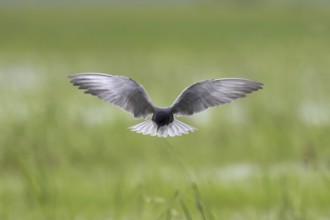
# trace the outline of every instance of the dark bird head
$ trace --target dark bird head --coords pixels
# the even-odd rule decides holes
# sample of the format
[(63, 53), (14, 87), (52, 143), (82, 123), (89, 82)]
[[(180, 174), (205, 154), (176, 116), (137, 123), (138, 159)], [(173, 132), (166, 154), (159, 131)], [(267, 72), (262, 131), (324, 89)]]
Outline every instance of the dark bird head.
[(152, 117), (152, 119), (157, 125), (157, 132), (160, 127), (170, 124), (172, 121), (173, 123), (173, 114), (171, 110), (171, 108), (163, 108), (165, 109), (156, 108), (154, 113)]

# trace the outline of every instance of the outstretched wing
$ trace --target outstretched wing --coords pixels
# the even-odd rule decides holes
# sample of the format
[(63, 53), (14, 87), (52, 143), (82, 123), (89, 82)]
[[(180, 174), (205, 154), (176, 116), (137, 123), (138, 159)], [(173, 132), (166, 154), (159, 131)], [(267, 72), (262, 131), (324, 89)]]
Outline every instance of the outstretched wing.
[(174, 102), (172, 106), (172, 110), (174, 114), (179, 115), (191, 115), (205, 110), (210, 107), (222, 105), (230, 102), (236, 99), (244, 97), (249, 93), (261, 89), (264, 84), (257, 82), (245, 79), (237, 78), (229, 78), (227, 79), (218, 79), (202, 81), (192, 85), (184, 90), (178, 97)]
[(149, 114), (153, 113), (153, 105), (151, 100), (147, 94), (143, 87), (133, 80), (127, 77), (121, 76), (115, 76), (106, 74), (96, 73), (84, 73), (68, 76), (73, 79), (71, 81), (72, 84), (79, 87), (79, 89), (84, 89), (86, 93), (94, 95), (108, 102), (118, 106), (124, 110), (130, 113), (137, 118), (144, 118)]

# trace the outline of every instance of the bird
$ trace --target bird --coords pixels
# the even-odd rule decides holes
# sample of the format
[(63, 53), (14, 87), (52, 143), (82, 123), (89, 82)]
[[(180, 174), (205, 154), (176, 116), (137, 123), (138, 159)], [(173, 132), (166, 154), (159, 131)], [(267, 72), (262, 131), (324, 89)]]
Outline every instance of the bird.
[(175, 117), (185, 116), (189, 116), (203, 111), (211, 107), (220, 106), (231, 102), (236, 99), (245, 97), (248, 94), (263, 88), (262, 83), (242, 78), (229, 78), (211, 79), (197, 82), (184, 89), (181, 93), (175, 100), (171, 106), (162, 108), (155, 106), (143, 86), (138, 83), (134, 80), (125, 76), (105, 74), (103, 73), (82, 73), (69, 76), (73, 85), (85, 91), (85, 93), (93, 95), (109, 103), (117, 106), (137, 118), (147, 119), (141, 123), (130, 127), (132, 131), (146, 135), (162, 137), (172, 137), (190, 133), (197, 129), (180, 121)]

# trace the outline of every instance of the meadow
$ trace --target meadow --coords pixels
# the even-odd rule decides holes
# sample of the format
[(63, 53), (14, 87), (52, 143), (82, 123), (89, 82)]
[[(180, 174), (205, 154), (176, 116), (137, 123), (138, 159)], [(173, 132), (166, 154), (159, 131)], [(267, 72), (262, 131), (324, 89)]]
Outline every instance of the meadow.
[[(274, 7), (252, 6), (218, 6), (206, 5), (197, 7), (156, 7), (108, 7), (0, 7), (0, 219), (13, 220), (74, 219), (78, 220), (143, 219), (187, 219), (226, 219), (230, 220), (253, 219), (275, 219), (320, 220), (330, 219), (330, 97), (330, 6), (280, 6)], [(143, 84), (156, 105), (168, 107), (185, 87), (197, 81), (212, 78), (244, 77), (264, 83), (264, 89), (227, 105), (181, 119), (199, 130), (177, 138), (158, 138), (133, 133), (126, 128), (140, 122), (118, 108), (80, 91), (69, 83), (68, 75), (82, 72), (99, 72), (128, 76)]]

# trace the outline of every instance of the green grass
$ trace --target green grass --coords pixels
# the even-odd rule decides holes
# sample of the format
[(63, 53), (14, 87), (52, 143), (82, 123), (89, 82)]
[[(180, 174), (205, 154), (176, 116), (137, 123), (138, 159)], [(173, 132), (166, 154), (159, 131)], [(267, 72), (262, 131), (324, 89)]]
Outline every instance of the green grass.
[[(79, 8), (0, 8), (0, 102), (0, 219), (188, 219), (328, 219), (330, 215), (328, 208), (330, 201), (330, 159), (330, 106), (328, 101), (330, 60), (330, 8), (326, 7), (205, 7), (132, 8), (128, 7)], [(162, 106), (170, 105), (178, 94), (191, 83), (208, 78), (243, 77), (263, 82), (266, 88), (233, 103), (182, 120), (199, 129), (194, 133), (176, 138), (165, 139), (140, 135), (131, 132), (126, 128), (137, 123), (130, 115), (91, 96), (85, 95), (69, 84), (68, 74), (91, 71), (130, 76), (143, 84), (156, 104)]]

